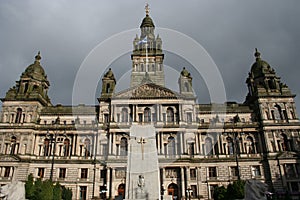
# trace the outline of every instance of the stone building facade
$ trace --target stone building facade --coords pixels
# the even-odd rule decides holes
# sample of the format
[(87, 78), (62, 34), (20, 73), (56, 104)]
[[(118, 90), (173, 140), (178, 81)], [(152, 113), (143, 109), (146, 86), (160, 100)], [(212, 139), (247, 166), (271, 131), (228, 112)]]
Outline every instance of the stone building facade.
[(119, 92), (114, 91), (117, 81), (114, 76), (113, 70), (109, 69), (102, 79), (102, 89), (96, 106), (80, 105), (76, 106), (52, 105), (47, 93), (50, 85), (45, 72), (40, 62), (41, 58), (40, 53), (36, 56), (33, 64), (27, 67), (15, 85), (9, 89), (2, 101), (2, 110), (0, 122), (0, 184), (6, 184), (14, 180), (24, 181), (31, 172), (35, 178), (52, 179), (72, 189), (74, 199), (89, 199), (93, 197), (110, 198), (125, 196), (126, 168), (130, 125), (135, 124), (154, 124), (156, 131), (156, 146), (159, 159), (161, 191), (161, 195), (172, 195), (173, 199), (212, 199), (215, 186), (226, 185), (237, 179), (247, 180), (252, 179), (260, 180), (267, 183), (270, 191), (282, 193), (287, 191), (292, 195), (299, 195), (300, 181), (300, 162), (299, 158), (300, 142), (300, 125), (294, 101), (295, 96), (276, 74), (274, 69), (265, 61), (261, 59), (260, 53), (256, 50), (255, 59), (246, 81), (249, 91), (244, 103), (198, 104), (192, 88), (192, 76), (184, 67), (178, 79), (179, 93), (165, 87), (162, 43), (162, 39), (154, 34), (155, 26), (147, 10), (141, 25), (141, 35), (136, 37), (133, 42), (131, 82), (129, 88)]

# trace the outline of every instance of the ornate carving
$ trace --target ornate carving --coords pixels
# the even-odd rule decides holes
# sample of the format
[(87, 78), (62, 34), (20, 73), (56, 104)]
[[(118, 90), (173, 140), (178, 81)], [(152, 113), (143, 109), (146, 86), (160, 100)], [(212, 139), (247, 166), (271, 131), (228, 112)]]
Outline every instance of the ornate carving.
[(145, 84), (132, 90), (116, 95), (116, 97), (125, 97), (129, 98), (133, 97), (137, 98), (141, 98), (166, 97), (176, 97), (176, 94), (170, 90), (169, 90), (165, 88), (149, 84)]
[(0, 161), (5, 161), (8, 162), (6, 161), (14, 162), (15, 161), (19, 161), (19, 159), (13, 156), (7, 155), (4, 155), (0, 156)]

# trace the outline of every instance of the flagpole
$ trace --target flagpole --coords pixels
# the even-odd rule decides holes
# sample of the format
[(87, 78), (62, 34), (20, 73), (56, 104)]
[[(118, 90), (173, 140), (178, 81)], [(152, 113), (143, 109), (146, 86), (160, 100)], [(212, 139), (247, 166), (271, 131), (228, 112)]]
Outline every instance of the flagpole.
[(147, 48), (148, 44), (148, 39), (146, 35), (146, 46), (145, 44), (146, 48), (146, 72), (148, 72), (148, 46)]

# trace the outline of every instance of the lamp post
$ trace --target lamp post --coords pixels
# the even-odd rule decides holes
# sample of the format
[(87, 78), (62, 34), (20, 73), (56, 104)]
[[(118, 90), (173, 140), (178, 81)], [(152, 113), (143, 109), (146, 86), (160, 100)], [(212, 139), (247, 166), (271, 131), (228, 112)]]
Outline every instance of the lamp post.
[[(50, 137), (51, 141), (51, 145), (52, 145), (54, 140), (54, 144), (52, 154), (51, 167), (50, 176), (50, 180), (53, 181), (53, 177), (54, 163), (55, 159), (56, 145), (56, 140), (57, 132), (54, 132), (54, 139), (52, 134)], [(58, 116), (53, 124), (52, 122), (52, 125), (55, 125), (55, 129), (58, 127), (56, 126), (60, 124), (60, 119)]]
[(239, 154), (239, 146), (238, 144), (239, 140), (238, 136), (238, 132), (235, 132), (235, 138), (234, 136), (235, 143), (234, 141), (235, 147), (235, 157), (237, 169), (237, 175), (239, 181), (240, 179), (240, 175), (239, 162), (238, 158)]
[(96, 161), (97, 161), (96, 159), (98, 143), (98, 121), (96, 120), (92, 123), (93, 133), (96, 129), (96, 138), (94, 142), (95, 146), (94, 157), (93, 165), (94, 163), (93, 176), (93, 185), (92, 196), (94, 200), (95, 197), (95, 183), (96, 179), (95, 181), (96, 177)]

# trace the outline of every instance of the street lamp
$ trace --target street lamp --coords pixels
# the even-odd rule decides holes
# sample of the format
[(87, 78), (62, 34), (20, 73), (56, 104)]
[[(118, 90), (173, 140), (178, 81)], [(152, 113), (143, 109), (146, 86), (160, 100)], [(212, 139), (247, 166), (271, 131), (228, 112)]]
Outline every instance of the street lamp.
[(92, 197), (95, 198), (95, 183), (96, 179), (95, 181), (96, 177), (96, 160), (97, 162), (96, 157), (97, 153), (98, 141), (98, 123), (97, 118), (96, 120), (92, 122), (93, 133), (96, 129), (96, 139), (94, 140), (95, 148), (94, 154), (94, 158), (93, 165), (94, 163), (93, 176), (93, 184)]
[(189, 186), (189, 188), (187, 188), (186, 192), (187, 192), (189, 200), (191, 200), (191, 196), (192, 190)]

